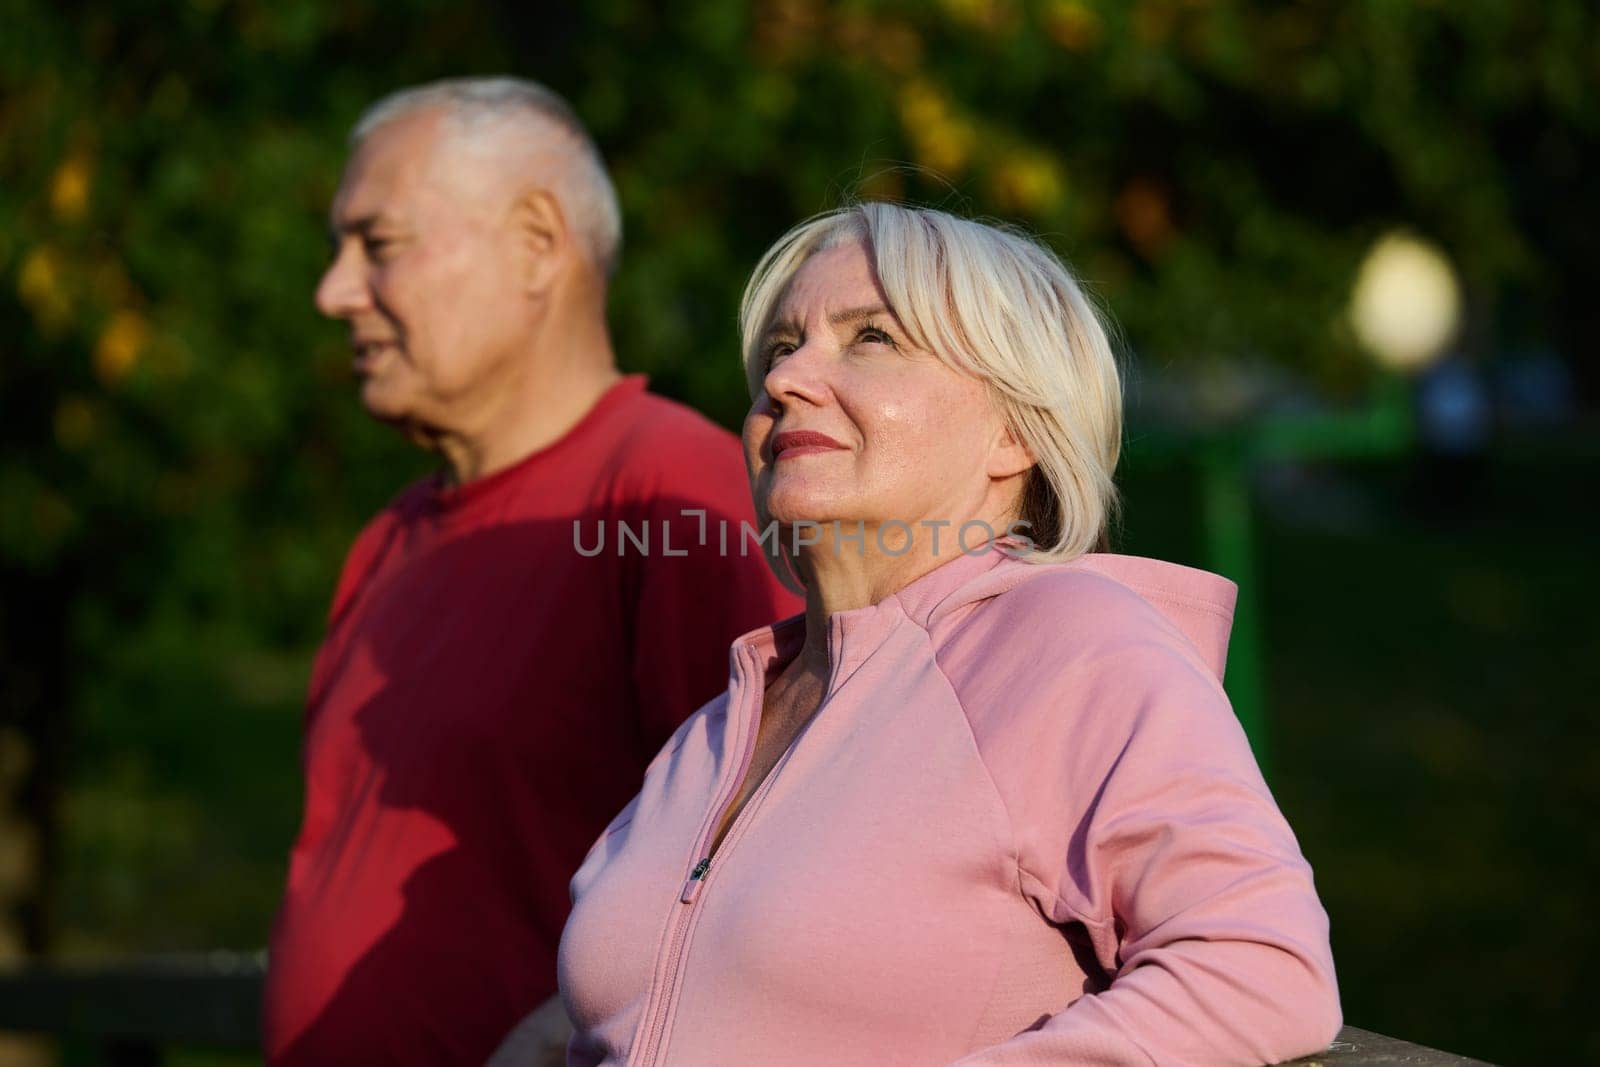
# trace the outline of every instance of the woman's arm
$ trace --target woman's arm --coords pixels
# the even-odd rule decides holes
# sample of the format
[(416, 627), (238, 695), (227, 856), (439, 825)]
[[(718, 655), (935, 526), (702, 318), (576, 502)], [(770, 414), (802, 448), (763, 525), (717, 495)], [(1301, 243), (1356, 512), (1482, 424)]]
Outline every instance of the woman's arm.
[(1076, 679), (1067, 717), (1077, 725), (1056, 736), (1053, 757), (1062, 773), (1011, 774), (1011, 781), (1033, 782), (1007, 800), (1020, 833), (1023, 885), (1055, 922), (1082, 924), (1110, 981), (1107, 989), (1078, 999), (1035, 1029), (959, 1061), (963, 1064), (1265, 1064), (1317, 1051), (1334, 1038), (1341, 1019), (1326, 917), (1295, 839), (1262, 780), (1242, 731), (1218, 685), (1183, 656), (1147, 644), (1119, 652)]

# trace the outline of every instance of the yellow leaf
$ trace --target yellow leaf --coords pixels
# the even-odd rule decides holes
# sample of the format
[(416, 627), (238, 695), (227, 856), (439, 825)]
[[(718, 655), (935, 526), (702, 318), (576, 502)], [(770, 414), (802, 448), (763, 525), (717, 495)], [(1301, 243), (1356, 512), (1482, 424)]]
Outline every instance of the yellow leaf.
[(1009, 0), (943, 0), (942, 6), (953, 19), (974, 27), (991, 31), (1009, 29), (1014, 25), (1016, 12)]
[(71, 315), (71, 301), (63, 281), (62, 263), (55, 250), (44, 244), (30, 250), (25, 257), (19, 272), (17, 290), (19, 298), (30, 309), (41, 329), (48, 333), (55, 333)]
[(46, 246), (39, 246), (30, 250), (25, 258), (19, 273), (18, 290), (19, 298), (30, 305), (49, 298), (59, 289), (59, 269), (54, 251)]
[(1002, 159), (994, 169), (990, 179), (992, 195), (1004, 210), (1037, 216), (1048, 215), (1060, 205), (1064, 195), (1065, 177), (1060, 166), (1054, 158), (1042, 152), (1021, 152)]
[(139, 358), (148, 338), (148, 326), (144, 318), (135, 311), (124, 309), (114, 314), (99, 339), (94, 354), (95, 372), (104, 384), (113, 385), (125, 378)]
[(902, 122), (919, 163), (936, 171), (952, 174), (963, 170), (978, 142), (978, 131), (970, 122), (953, 114), (942, 94), (933, 86), (921, 80), (912, 80), (901, 92), (899, 102)]
[(1068, 51), (1079, 52), (1086, 51), (1098, 43), (1102, 34), (1101, 18), (1097, 13), (1078, 0), (1053, 0), (1044, 10), (1042, 20), (1045, 31), (1059, 46)]
[(88, 206), (91, 171), (89, 160), (83, 154), (73, 154), (58, 167), (51, 181), (50, 196), (51, 207), (58, 219), (67, 222), (74, 222), (83, 218)]

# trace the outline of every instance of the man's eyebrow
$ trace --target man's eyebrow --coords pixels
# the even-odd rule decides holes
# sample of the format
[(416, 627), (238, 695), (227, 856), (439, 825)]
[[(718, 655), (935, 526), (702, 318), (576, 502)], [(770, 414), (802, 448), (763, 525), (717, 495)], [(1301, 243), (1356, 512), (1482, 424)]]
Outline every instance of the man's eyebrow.
[(378, 225), (383, 219), (377, 212), (365, 215), (346, 219), (341, 222), (330, 219), (328, 226), (328, 235), (331, 241), (337, 242), (341, 235), (349, 233), (364, 234)]

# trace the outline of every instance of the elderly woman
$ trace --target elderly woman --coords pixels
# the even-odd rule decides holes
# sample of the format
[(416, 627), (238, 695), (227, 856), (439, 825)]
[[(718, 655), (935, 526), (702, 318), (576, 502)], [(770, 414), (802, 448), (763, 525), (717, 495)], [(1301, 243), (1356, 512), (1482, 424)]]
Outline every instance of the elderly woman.
[(568, 1061), (577, 1064), (1270, 1064), (1325, 1047), (1341, 1022), (1326, 923), (1307, 864), (1261, 777), (1220, 685), (1234, 590), (1224, 579), (1171, 564), (1093, 552), (1104, 541), (1120, 433), (1121, 386), (1104, 330), (1069, 272), (1043, 247), (1011, 232), (927, 210), (867, 202), (809, 220), (782, 238), (757, 266), (740, 311), (753, 403), (743, 433), (757, 510), (780, 524), (788, 565), (807, 596), (806, 614), (751, 633), (732, 646), (730, 689), (687, 721), (650, 765), (642, 790), (595, 845), (572, 883), (574, 906), (559, 952), (561, 993), (576, 1026)]

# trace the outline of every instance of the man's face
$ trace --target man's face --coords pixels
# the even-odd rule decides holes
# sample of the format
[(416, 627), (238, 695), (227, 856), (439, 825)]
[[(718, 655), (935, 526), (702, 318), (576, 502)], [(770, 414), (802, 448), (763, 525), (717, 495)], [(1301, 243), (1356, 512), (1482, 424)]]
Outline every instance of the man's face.
[(472, 432), (481, 422), (508, 375), (517, 373), (520, 346), (526, 346), (529, 300), (518, 284), (517, 244), (511, 224), (514, 192), (505, 170), (484, 154), (464, 151), (459, 138), (450, 138), (439, 113), (425, 111), (395, 119), (370, 133), (348, 164), (330, 216), (335, 256), (317, 288), (315, 302), (322, 314), (348, 322), (363, 406), (375, 417), (424, 432)]

